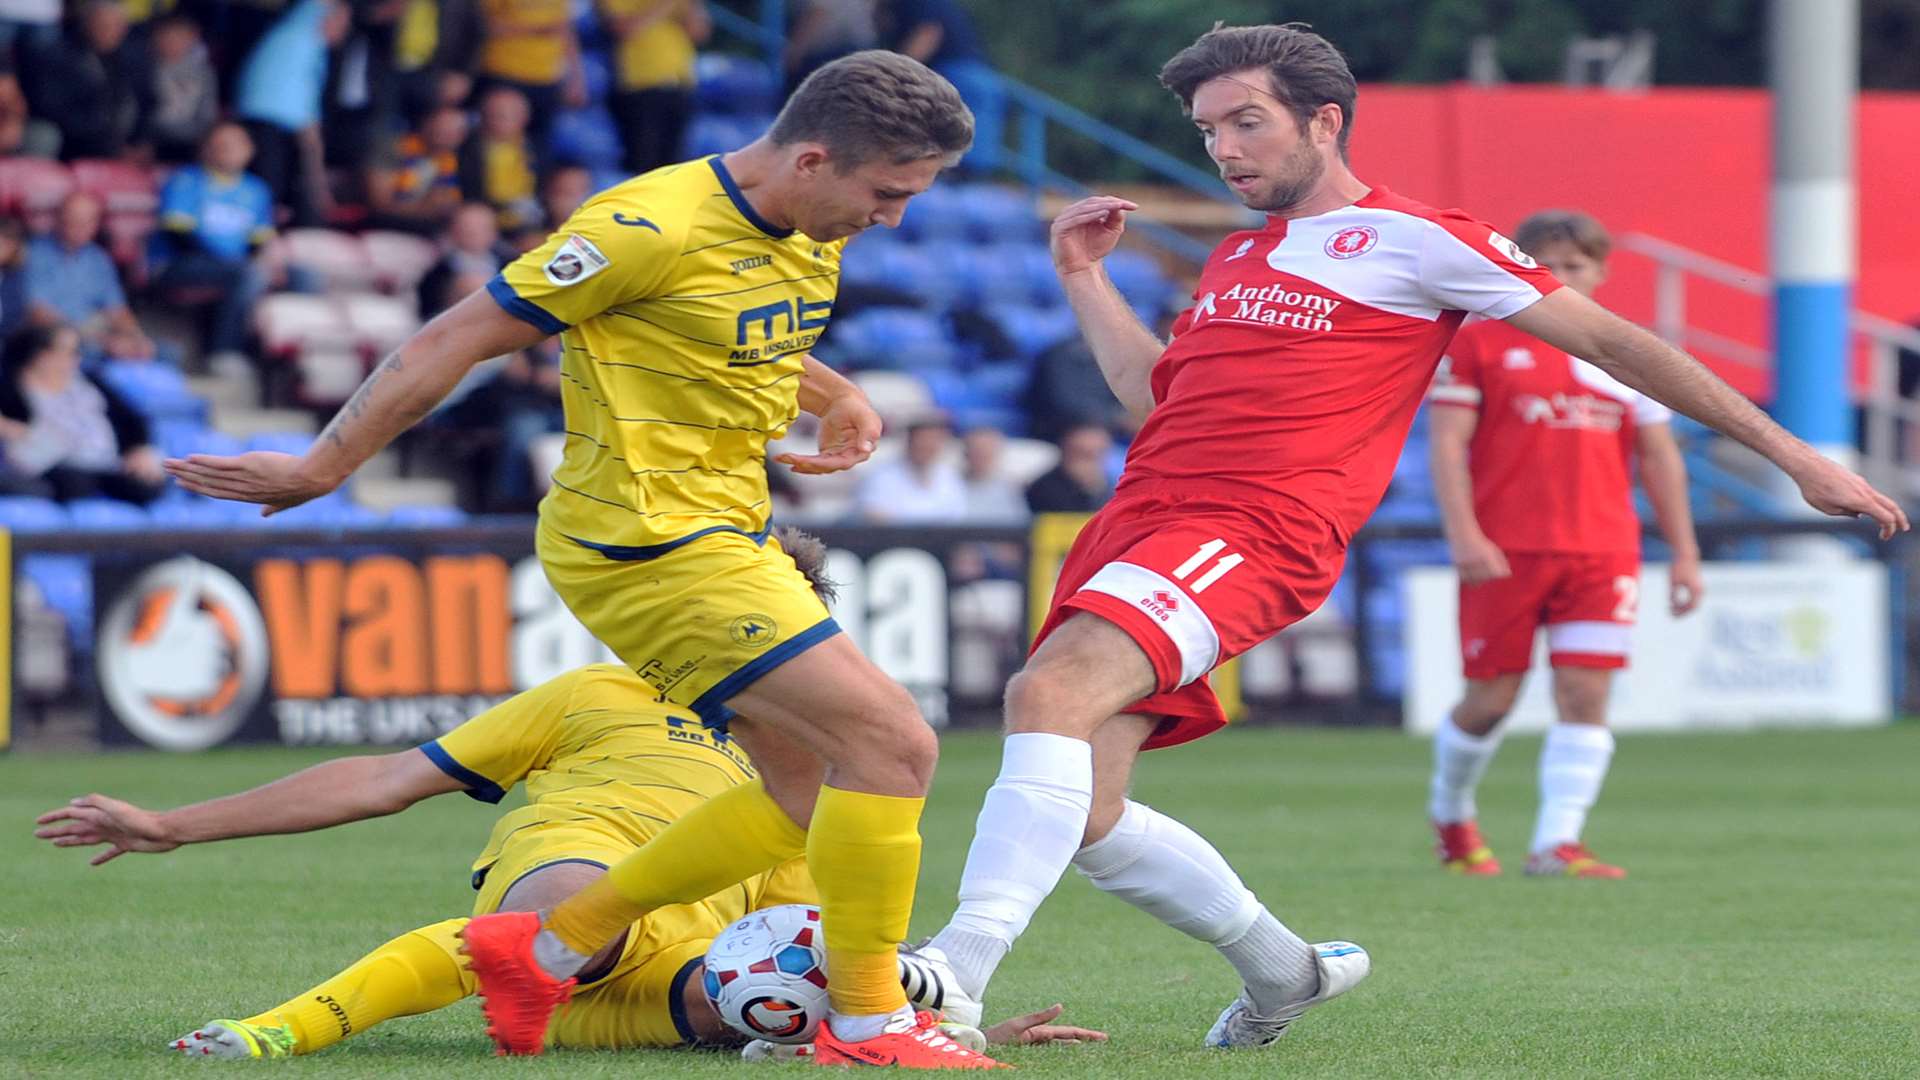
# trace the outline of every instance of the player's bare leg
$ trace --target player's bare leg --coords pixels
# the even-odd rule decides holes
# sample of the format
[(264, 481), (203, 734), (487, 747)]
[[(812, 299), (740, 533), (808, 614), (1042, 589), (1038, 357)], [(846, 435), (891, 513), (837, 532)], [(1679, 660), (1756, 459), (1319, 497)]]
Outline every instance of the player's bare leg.
[(1152, 693), (1158, 684), (1151, 660), (1124, 630), (1100, 617), (1079, 612), (1046, 638), (1007, 687), (1002, 769), (983, 802), (963, 876), (955, 916), (930, 944), (953, 965), (956, 978), (974, 1013), (993, 972), (1072, 861), (1083, 840), (1094, 795), (1094, 755), (1090, 740), (1117, 712)]
[(1614, 749), (1614, 739), (1605, 721), (1613, 674), (1612, 669), (1559, 665), (1553, 668), (1553, 691), (1559, 722), (1549, 729), (1539, 761), (1540, 805), (1526, 870), (1533, 875), (1607, 879), (1627, 876), (1624, 870), (1597, 860), (1580, 839), (1586, 818), (1601, 791)]
[(1434, 767), (1430, 783), (1429, 816), (1437, 835), (1436, 851), (1444, 869), (1475, 876), (1497, 875), (1501, 866), (1481, 837), (1477, 822), (1476, 791), (1501, 742), (1500, 724), (1513, 707), (1526, 673), (1515, 672), (1484, 679), (1468, 679), (1464, 698), (1440, 724), (1433, 743)]

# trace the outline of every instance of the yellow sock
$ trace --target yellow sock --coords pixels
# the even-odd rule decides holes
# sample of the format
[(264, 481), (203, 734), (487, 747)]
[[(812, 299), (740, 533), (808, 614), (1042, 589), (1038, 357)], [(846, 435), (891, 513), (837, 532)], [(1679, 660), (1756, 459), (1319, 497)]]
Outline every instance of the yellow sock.
[(443, 921), (394, 938), (330, 979), (271, 1010), (245, 1019), (248, 1024), (291, 1027), (295, 1037), (294, 1054), (314, 1053), (388, 1019), (428, 1012), (453, 1003), (474, 992), (474, 977), (459, 960), (457, 933), (468, 921), (462, 918)]
[(846, 1015), (871, 1015), (893, 1012), (906, 1004), (897, 969), (897, 949), (907, 932), (919, 865), (921, 842), (917, 829), (925, 799), (884, 796), (827, 787), (822, 788), (808, 833), (807, 860), (821, 897), (830, 996), (833, 1010)]
[(672, 823), (582, 891), (555, 906), (546, 924), (573, 951), (590, 956), (649, 911), (672, 904), (696, 902), (805, 852), (807, 834), (786, 814), (757, 781), (723, 792)]

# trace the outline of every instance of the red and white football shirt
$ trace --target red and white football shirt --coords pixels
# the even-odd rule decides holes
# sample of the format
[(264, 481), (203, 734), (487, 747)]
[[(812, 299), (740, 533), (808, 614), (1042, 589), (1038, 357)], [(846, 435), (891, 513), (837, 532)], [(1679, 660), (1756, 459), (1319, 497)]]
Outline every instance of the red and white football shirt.
[(1210, 255), (1194, 294), (1195, 304), (1176, 320), (1173, 339), (1151, 373), (1154, 408), (1132, 444), (1118, 490), (1148, 489), (1254, 505), (1291, 497), (1330, 521), (1343, 541), (1361, 526), (1384, 495), (1409, 429), (1443, 351), (1468, 312), (1499, 319), (1514, 315), (1560, 285), (1552, 276), (1486, 223), (1375, 188), (1356, 204), (1305, 218), (1271, 219), (1266, 229), (1233, 233)]
[(1476, 518), (1489, 539), (1505, 552), (1639, 554), (1641, 527), (1631, 497), (1631, 463), (1638, 426), (1668, 422), (1672, 415), (1664, 406), (1617, 381), (1602, 370), (1503, 323), (1489, 321), (1466, 326), (1454, 339), (1428, 397), (1437, 405), (1473, 408), (1480, 414), (1468, 449)]

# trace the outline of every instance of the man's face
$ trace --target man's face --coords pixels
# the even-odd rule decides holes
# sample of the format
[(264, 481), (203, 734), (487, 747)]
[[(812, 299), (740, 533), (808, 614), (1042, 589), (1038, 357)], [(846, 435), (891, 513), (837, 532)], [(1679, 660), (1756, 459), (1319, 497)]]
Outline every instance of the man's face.
[(1104, 486), (1106, 477), (1106, 456), (1112, 445), (1111, 438), (1105, 430), (1097, 427), (1081, 427), (1070, 432), (1062, 442), (1062, 464), (1065, 471), (1079, 483), (1090, 488)]
[(235, 125), (222, 125), (214, 130), (208, 139), (203, 160), (212, 170), (226, 174), (236, 174), (245, 170), (253, 155), (253, 145), (245, 129)]
[(1607, 276), (1605, 261), (1593, 258), (1572, 243), (1556, 242), (1543, 245), (1536, 251), (1529, 252), (1536, 260), (1566, 286), (1585, 296), (1592, 297)]
[(488, 251), (498, 240), (498, 228), (494, 211), (489, 206), (469, 204), (457, 211), (449, 226), (449, 239), (453, 247), (461, 251), (476, 254)]
[(586, 169), (573, 167), (559, 169), (551, 173), (543, 188), (543, 205), (549, 216), (549, 224), (557, 228), (583, 204), (591, 193), (591, 177)]
[(57, 230), (61, 243), (70, 249), (78, 248), (93, 243), (98, 235), (101, 218), (100, 204), (90, 195), (75, 195), (68, 198), (61, 206), (58, 217)]
[(915, 467), (923, 469), (930, 467), (938, 461), (948, 446), (951, 434), (944, 426), (927, 425), (914, 428), (909, 434), (906, 449), (906, 456)]
[(444, 108), (435, 112), (427, 121), (423, 131), (423, 140), (429, 149), (438, 152), (456, 151), (467, 136), (468, 124), (466, 114), (459, 109)]
[(971, 476), (989, 476), (997, 469), (1003, 446), (1003, 435), (995, 428), (977, 428), (968, 432), (964, 439), (964, 450), (967, 473)]
[(811, 239), (823, 242), (847, 238), (876, 225), (896, 228), (910, 198), (929, 189), (944, 166), (944, 160), (934, 157), (899, 165), (876, 159), (842, 173), (825, 156), (824, 151), (803, 151), (797, 161), (803, 191), (793, 212), (795, 228)]
[(481, 123), (487, 136), (494, 139), (516, 139), (523, 136), (529, 119), (528, 105), (524, 96), (509, 88), (500, 88), (489, 93), (482, 102)]
[(1335, 149), (1321, 125), (1320, 114), (1304, 129), (1272, 94), (1270, 77), (1264, 69), (1251, 69), (1218, 77), (1199, 86), (1194, 95), (1190, 114), (1204, 141), (1208, 153), (1237, 197), (1249, 208), (1268, 213), (1283, 212), (1303, 202), (1320, 180)]
[(129, 28), (128, 18), (124, 10), (116, 4), (97, 4), (86, 8), (83, 24), (85, 35), (91, 48), (100, 53), (107, 53), (116, 50), (126, 39)]

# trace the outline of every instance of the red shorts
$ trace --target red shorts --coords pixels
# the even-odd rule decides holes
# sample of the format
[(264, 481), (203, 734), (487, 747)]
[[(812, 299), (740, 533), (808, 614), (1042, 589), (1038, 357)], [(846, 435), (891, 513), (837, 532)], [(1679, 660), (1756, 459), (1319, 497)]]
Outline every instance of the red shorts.
[(1637, 553), (1507, 553), (1512, 576), (1459, 588), (1459, 623), (1464, 675), (1470, 679), (1484, 679), (1528, 670), (1537, 629), (1546, 627), (1552, 666), (1617, 669), (1625, 667), (1631, 630), (1637, 613), (1640, 565)]
[(1153, 661), (1158, 691), (1124, 711), (1165, 717), (1143, 748), (1150, 749), (1190, 741), (1226, 725), (1225, 714), (1206, 677), (1211, 670), (1308, 615), (1324, 602), (1341, 573), (1346, 547), (1329, 523), (1304, 505), (1288, 499), (1240, 509), (1212, 497), (1204, 500), (1131, 493), (1114, 498), (1089, 521), (1066, 556), (1046, 619), (1034, 641), (1034, 648), (1078, 610), (1096, 614), (1121, 627)]

